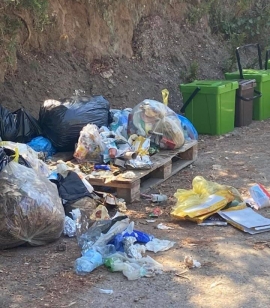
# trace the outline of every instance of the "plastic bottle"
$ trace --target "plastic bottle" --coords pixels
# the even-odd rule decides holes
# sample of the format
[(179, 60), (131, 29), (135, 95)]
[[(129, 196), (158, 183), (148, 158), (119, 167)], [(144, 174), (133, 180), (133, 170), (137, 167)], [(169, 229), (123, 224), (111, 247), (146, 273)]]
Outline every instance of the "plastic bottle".
[(95, 250), (90, 249), (81, 257), (77, 259), (76, 260), (74, 266), (75, 270), (78, 275), (85, 275), (93, 271), (94, 269), (103, 264), (103, 259), (101, 254)]
[(167, 201), (167, 196), (162, 194), (151, 194), (151, 201), (154, 202), (160, 202)]

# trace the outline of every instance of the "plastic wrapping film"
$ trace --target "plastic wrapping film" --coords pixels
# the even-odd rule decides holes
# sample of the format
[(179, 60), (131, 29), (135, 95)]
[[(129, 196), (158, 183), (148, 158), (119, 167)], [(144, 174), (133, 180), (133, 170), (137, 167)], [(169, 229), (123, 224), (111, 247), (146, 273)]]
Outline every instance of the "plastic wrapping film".
[(105, 147), (102, 143), (102, 142), (97, 125), (91, 124), (86, 124), (88, 125), (84, 126), (80, 133), (80, 135), (74, 154), (74, 156), (79, 163), (82, 163), (86, 161), (99, 161), (100, 157), (101, 151), (103, 151)]
[[(64, 211), (61, 201), (58, 195), (57, 187), (45, 177), (37, 174), (34, 170), (25, 166), (19, 164), (14, 161), (12, 161), (7, 164), (2, 164), (3, 168), (0, 173), (0, 218), (1, 222), (0, 227), (0, 249), (15, 247), (23, 244), (28, 243), (34, 246), (46, 244), (59, 238), (63, 231), (65, 218)], [(0, 148), (1, 154), (3, 154), (3, 148)], [(1, 155), (3, 158), (8, 156)]]
[(75, 96), (58, 101), (56, 100), (46, 100), (40, 110), (39, 119), (43, 134), (51, 141), (56, 150), (61, 151), (73, 151), (78, 140), (80, 133), (84, 126), (91, 123), (96, 125), (99, 127), (109, 125), (110, 114), (109, 110), (110, 106), (109, 102), (101, 96), (95, 96), (91, 97), (85, 96)]
[(170, 149), (179, 148), (183, 145), (185, 141), (184, 134), (180, 121), (177, 114), (165, 105), (157, 101), (151, 100), (144, 100), (133, 109), (129, 117), (128, 131), (130, 135), (135, 134), (146, 137), (154, 133), (158, 134), (162, 134), (162, 137), (160, 145), (162, 149)]
[(34, 169), (37, 173), (45, 176), (48, 177), (51, 173), (49, 168), (43, 161), (38, 158), (38, 153), (33, 150), (32, 148), (25, 144), (6, 141), (2, 142), (0, 142), (0, 147), (4, 147), (5, 149), (9, 149), (14, 151), (18, 150), (19, 155), (25, 160), (30, 167)]
[(175, 218), (186, 220), (190, 220), (195, 221), (199, 223), (208, 217), (222, 209), (228, 205), (231, 202), (235, 200), (239, 202), (243, 201), (238, 191), (234, 188), (230, 186), (225, 185), (221, 185), (217, 183), (205, 180), (202, 176), (196, 176), (193, 180), (192, 184), (193, 188), (190, 190), (178, 189), (174, 196), (177, 200), (176, 204), (173, 208), (171, 214)]

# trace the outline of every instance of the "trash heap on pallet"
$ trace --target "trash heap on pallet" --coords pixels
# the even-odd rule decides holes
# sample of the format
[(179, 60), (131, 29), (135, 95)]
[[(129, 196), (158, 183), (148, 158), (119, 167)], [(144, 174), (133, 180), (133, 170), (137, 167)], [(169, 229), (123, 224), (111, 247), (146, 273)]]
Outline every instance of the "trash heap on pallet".
[[(150, 276), (162, 270), (162, 266), (149, 257), (143, 257), (146, 250), (157, 252), (168, 249), (173, 246), (172, 242), (160, 240), (133, 229), (134, 223), (130, 222), (128, 217), (119, 212), (126, 212), (126, 201), (132, 201), (127, 194), (134, 195), (140, 193), (140, 179), (145, 175), (155, 171), (155, 175), (163, 180), (173, 174), (172, 161), (176, 155), (187, 157), (183, 166), (179, 162), (175, 172), (195, 160), (198, 135), (195, 129), (187, 119), (175, 113), (163, 103), (151, 100), (145, 100), (132, 109), (117, 110), (111, 109), (108, 101), (101, 96), (90, 97), (77, 93), (72, 97), (60, 100), (48, 100), (41, 106), (38, 121), (23, 109), (18, 110), (12, 113), (0, 105), (0, 188), (0, 215), (1, 219), (0, 236), (0, 250), (27, 244), (35, 246), (46, 244), (59, 238), (63, 233), (69, 236), (76, 233), (79, 246), (82, 250), (82, 257), (74, 263), (76, 271), (80, 274), (89, 272), (89, 264), (94, 263), (94, 267), (104, 263), (113, 271), (122, 271), (130, 280), (145, 276)], [(110, 187), (117, 187), (117, 194), (122, 192), (128, 200), (103, 189), (106, 185)], [(115, 217), (110, 217), (108, 209), (111, 205), (118, 211)], [(63, 159), (66, 153), (71, 153), (70, 162)], [(100, 191), (96, 190), (97, 183), (102, 183)], [(119, 175), (126, 183), (117, 180)], [(155, 200), (155, 194), (149, 197)]]

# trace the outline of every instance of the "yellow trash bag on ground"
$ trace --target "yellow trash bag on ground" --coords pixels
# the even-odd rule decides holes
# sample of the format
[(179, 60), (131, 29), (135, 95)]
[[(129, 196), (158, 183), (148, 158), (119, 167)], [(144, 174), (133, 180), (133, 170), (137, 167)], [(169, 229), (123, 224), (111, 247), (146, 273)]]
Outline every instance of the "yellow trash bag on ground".
[(235, 200), (239, 202), (243, 201), (241, 196), (239, 192), (234, 188), (230, 186), (223, 185), (205, 180), (202, 176), (196, 176), (193, 180), (192, 185), (194, 189), (190, 190), (178, 189), (174, 196), (177, 200), (176, 204), (173, 208), (171, 212), (171, 216), (178, 219), (196, 221), (194, 222), (200, 223), (208, 217), (222, 209), (229, 203)]

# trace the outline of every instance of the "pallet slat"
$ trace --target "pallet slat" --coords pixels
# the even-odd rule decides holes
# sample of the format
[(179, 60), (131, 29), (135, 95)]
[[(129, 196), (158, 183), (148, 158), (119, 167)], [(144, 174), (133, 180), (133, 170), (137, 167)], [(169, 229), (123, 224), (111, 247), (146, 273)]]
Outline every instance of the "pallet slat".
[(185, 143), (183, 147), (177, 150), (171, 151), (162, 151), (152, 156), (151, 159), (154, 164), (152, 168), (148, 170), (134, 170), (135, 178), (131, 179), (124, 179), (121, 174), (112, 181), (105, 183), (104, 179), (89, 178), (89, 181), (92, 186), (102, 186), (115, 188), (119, 198), (124, 198), (128, 204), (136, 200), (140, 197), (140, 192), (145, 192), (166, 180), (196, 160), (198, 152), (198, 144), (196, 140)]

